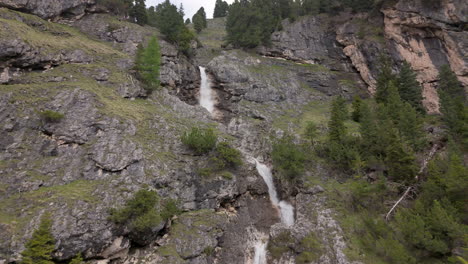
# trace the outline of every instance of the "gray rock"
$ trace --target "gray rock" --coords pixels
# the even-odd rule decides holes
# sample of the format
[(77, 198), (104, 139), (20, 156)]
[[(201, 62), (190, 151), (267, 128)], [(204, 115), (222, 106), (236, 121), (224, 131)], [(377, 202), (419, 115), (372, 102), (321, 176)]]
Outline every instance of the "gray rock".
[(65, 0), (61, 1), (51, 0), (0, 0), (0, 7), (5, 7), (25, 11), (36, 15), (42, 18), (51, 18), (59, 16), (71, 16), (76, 17), (84, 14), (87, 8), (88, 8), (95, 4), (95, 0)]

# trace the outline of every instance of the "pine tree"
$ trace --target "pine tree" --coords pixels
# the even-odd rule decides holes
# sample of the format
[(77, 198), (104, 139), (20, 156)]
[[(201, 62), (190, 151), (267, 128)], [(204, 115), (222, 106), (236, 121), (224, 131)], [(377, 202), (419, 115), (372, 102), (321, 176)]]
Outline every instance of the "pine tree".
[(35, 230), (33, 234), (31, 239), (25, 244), (25, 249), (22, 253), (23, 259), (21, 263), (24, 264), (53, 264), (52, 258), (52, 254), (55, 248), (55, 240), (53, 236), (51, 231), (52, 223), (50, 216), (46, 215), (41, 220), (41, 222), (37, 230)]
[(377, 79), (377, 85), (376, 89), (375, 100), (379, 103), (383, 103), (387, 101), (388, 95), (388, 86), (391, 82), (395, 80), (395, 76), (392, 72), (391, 63), (390, 57), (383, 55), (380, 58), (380, 70)]
[(331, 116), (329, 123), (329, 137), (330, 141), (339, 142), (343, 142), (346, 135), (346, 128), (344, 122), (347, 117), (347, 111), (345, 101), (340, 95), (339, 97), (335, 98), (332, 103)]
[(389, 134), (389, 141), (387, 145), (386, 154), (385, 164), (387, 165), (388, 177), (390, 179), (393, 181), (402, 182), (408, 184), (413, 182), (417, 172), (417, 168), (415, 162), (415, 156), (411, 149), (407, 146), (399, 135), (398, 131), (395, 129), (389, 128), (390, 130), (386, 132)]
[(403, 64), (399, 73), (397, 82), (398, 84), (398, 89), (401, 99), (409, 103), (419, 112), (424, 114), (425, 110), (422, 104), (422, 89), (420, 83), (416, 79), (416, 74), (411, 68), (409, 64), (405, 61)]
[(355, 96), (355, 97), (352, 104), (352, 108), (353, 110), (352, 115), (352, 119), (356, 122), (360, 122), (361, 112), (361, 108), (362, 100), (359, 96)]
[(194, 28), (197, 33), (200, 33), (202, 31), (203, 27), (203, 20), (199, 13), (195, 14), (192, 18), (193, 24), (194, 24)]
[(468, 110), (465, 91), (455, 75), (447, 65), (446, 65), (441, 68), (439, 75), (439, 83), (438, 92), (440, 99), (440, 108), (443, 115), (443, 118), (451, 134), (454, 138), (461, 139), (464, 144), (468, 144)]
[(184, 8), (182, 2), (179, 7), (178, 12), (181, 17), (184, 17), (185, 15), (185, 13)]
[(145, 0), (135, 0), (135, 4), (132, 9), (131, 11), (131, 15), (135, 20), (136, 23), (140, 25), (144, 25), (148, 23), (148, 19), (146, 7), (145, 2)]
[(185, 25), (187, 25), (191, 23), (190, 17), (189, 19), (188, 17), (185, 21)]
[(216, 2), (213, 17), (216, 18), (221, 17), (225, 17), (227, 14), (227, 10), (228, 12), (229, 5), (227, 2), (220, 0), (216, 0)]
[(158, 88), (159, 86), (159, 70), (161, 57), (160, 52), (159, 44), (155, 35), (149, 41), (146, 48), (139, 46), (137, 51), (136, 68), (138, 72), (139, 78), (143, 81), (145, 85), (145, 89), (150, 92)]

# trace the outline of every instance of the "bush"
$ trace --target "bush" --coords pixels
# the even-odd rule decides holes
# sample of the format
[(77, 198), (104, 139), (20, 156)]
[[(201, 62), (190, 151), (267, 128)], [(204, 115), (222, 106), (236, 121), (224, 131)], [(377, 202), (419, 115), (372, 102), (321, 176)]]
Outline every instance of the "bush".
[(296, 181), (302, 174), (304, 170), (304, 164), (306, 159), (304, 151), (297, 145), (293, 141), (292, 137), (288, 136), (284, 136), (283, 138), (276, 141), (273, 146), (272, 154), (272, 158), (275, 169), (279, 172), (281, 176), (290, 181)]
[(40, 111), (40, 115), (42, 119), (42, 120), (48, 123), (57, 123), (61, 121), (64, 117), (64, 114), (50, 110), (45, 110), (41, 112)]
[(70, 262), (69, 264), (84, 264), (84, 263), (81, 253), (80, 253), (74, 257)]
[(179, 215), (182, 211), (179, 209), (179, 205), (177, 201), (173, 199), (169, 199), (163, 202), (163, 208), (161, 213), (161, 217), (166, 220), (170, 218), (175, 215)]
[(304, 134), (305, 138), (312, 142), (318, 137), (317, 125), (314, 122), (310, 121), (306, 124), (306, 126)]
[(52, 221), (50, 217), (47, 215), (42, 218), (38, 229), (34, 231), (34, 232), (31, 238), (25, 245), (25, 250), (21, 253), (23, 257), (21, 264), (53, 264), (52, 258), (52, 254), (55, 248), (55, 240), (53, 236), (51, 231)]
[(198, 155), (207, 153), (213, 149), (216, 145), (217, 137), (213, 129), (209, 128), (208, 129), (193, 127), (189, 132), (185, 132), (181, 139), (182, 143), (187, 146), (192, 150)]
[(321, 244), (315, 234), (315, 233), (311, 232), (300, 241), (299, 246), (301, 251), (302, 251), (296, 258), (296, 263), (301, 264), (310, 263), (315, 261), (319, 259), (321, 255), (322, 251), (322, 247)]
[(216, 155), (210, 160), (212, 160), (214, 164), (216, 169), (220, 170), (224, 169), (228, 167), (234, 167), (238, 166), (242, 164), (241, 154), (238, 150), (231, 147), (228, 143), (224, 142), (221, 142), (217, 144), (216, 149)]

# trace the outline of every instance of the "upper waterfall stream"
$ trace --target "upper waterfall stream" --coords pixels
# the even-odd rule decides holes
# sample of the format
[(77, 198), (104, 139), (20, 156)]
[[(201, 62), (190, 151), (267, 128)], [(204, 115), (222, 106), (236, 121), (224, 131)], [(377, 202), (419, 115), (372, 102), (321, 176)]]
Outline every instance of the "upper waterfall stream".
[(200, 91), (199, 102), (201, 106), (205, 108), (213, 115), (215, 103), (213, 96), (213, 92), (211, 86), (211, 84), (206, 72), (206, 68), (199, 66), (200, 72), (201, 82)]

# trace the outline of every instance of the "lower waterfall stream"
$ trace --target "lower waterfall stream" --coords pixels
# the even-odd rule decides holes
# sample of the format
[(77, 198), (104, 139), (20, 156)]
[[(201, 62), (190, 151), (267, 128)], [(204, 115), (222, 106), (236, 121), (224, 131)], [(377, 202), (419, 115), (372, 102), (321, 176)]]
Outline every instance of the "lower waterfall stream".
[[(273, 182), (272, 169), (268, 166), (260, 162), (256, 159), (254, 159), (257, 171), (263, 179), (267, 186), (270, 200), (272, 204), (278, 211), (280, 215), (281, 221), (286, 227), (291, 227), (294, 223), (294, 207), (289, 203), (278, 198), (278, 194)], [(215, 110), (215, 101), (213, 92), (210, 81), (207, 75), (205, 67), (199, 66), (201, 78), (201, 82), (199, 96), (200, 94), (199, 101), (200, 105), (208, 110), (212, 116)], [(267, 249), (268, 239), (262, 238), (254, 242), (254, 251), (253, 264), (267, 264)]]

